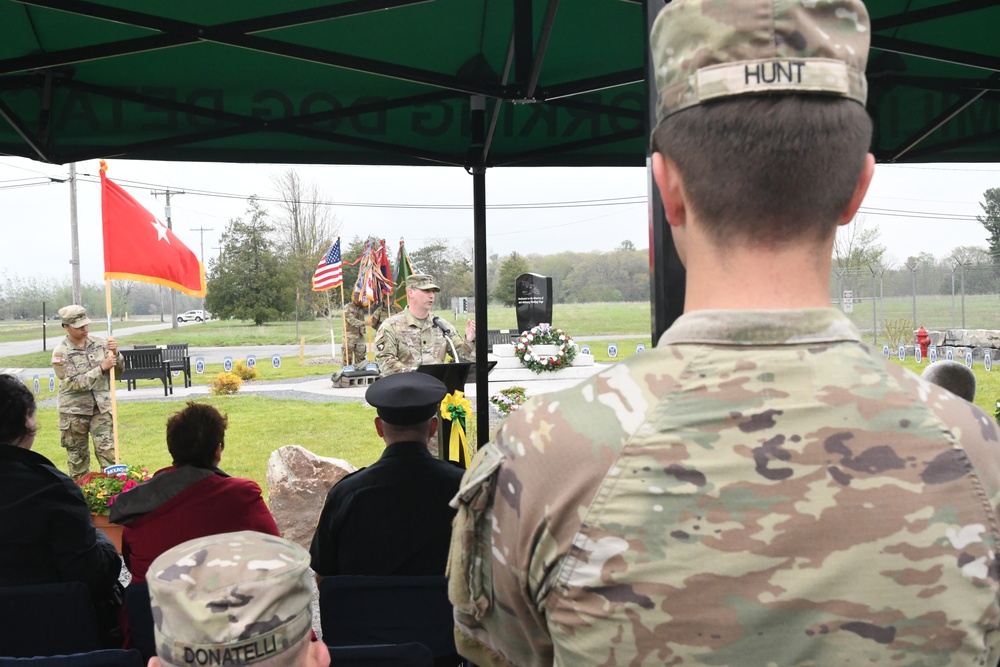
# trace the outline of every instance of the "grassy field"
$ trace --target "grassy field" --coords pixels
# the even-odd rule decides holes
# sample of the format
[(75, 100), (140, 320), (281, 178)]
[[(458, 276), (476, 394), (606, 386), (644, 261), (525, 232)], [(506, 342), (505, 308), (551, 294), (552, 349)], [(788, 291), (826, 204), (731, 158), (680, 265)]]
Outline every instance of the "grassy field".
[[(0, 343), (39, 339), (43, 336), (42, 320), (15, 320), (13, 321), (0, 321)], [(49, 342), (49, 350), (65, 335), (59, 320), (49, 320), (45, 325), (45, 335)], [(117, 329), (127, 328), (154, 323), (153, 321), (130, 321), (128, 322), (115, 322), (113, 326)], [(105, 331), (104, 320), (95, 320), (91, 329)]]
[[(383, 446), (372, 425), (376, 411), (363, 403), (321, 403), (293, 400), (279, 400), (239, 395), (234, 396), (198, 399), (215, 406), (229, 417), (224, 456), (220, 467), (230, 474), (255, 480), (266, 490), (265, 477), (268, 459), (273, 451), (285, 445), (300, 445), (319, 455), (343, 459), (358, 467), (368, 465), (380, 456)], [(143, 466), (152, 472), (169, 465), (171, 460), (166, 447), (165, 426), (167, 418), (184, 406), (181, 401), (123, 402), (118, 407), (120, 461)], [(36, 419), (40, 429), (33, 449), (47, 457), (61, 469), (66, 471), (66, 454), (59, 443), (58, 418), (55, 408), (39, 409)], [(97, 464), (92, 455), (91, 467), (96, 470)]]

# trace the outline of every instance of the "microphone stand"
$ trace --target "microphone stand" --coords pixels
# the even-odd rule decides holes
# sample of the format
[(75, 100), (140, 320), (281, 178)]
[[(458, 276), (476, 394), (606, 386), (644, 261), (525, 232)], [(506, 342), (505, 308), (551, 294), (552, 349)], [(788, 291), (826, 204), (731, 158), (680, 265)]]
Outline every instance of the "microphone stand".
[(442, 330), (444, 336), (452, 351), (454, 362), (459, 362), (460, 358), (455, 347), (453, 342), (450, 337), (446, 323), (439, 317), (435, 316), (432, 321), (432, 324)]

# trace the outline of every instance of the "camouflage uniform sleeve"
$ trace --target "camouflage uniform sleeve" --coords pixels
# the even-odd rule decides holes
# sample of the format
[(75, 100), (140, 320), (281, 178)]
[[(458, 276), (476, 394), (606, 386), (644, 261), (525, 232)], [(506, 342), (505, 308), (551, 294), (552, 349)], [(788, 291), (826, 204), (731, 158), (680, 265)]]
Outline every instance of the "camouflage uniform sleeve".
[[(104, 378), (104, 372), (100, 367), (100, 363), (86, 370), (78, 365), (69, 362), (68, 356), (69, 350), (61, 344), (53, 353), (52, 363), (57, 377), (61, 380), (62, 386), (74, 391), (92, 391), (100, 388)], [(58, 364), (56, 361), (57, 357), (56, 352), (62, 349), (61, 360)], [(119, 361), (123, 363), (120, 356)]]
[(390, 326), (383, 325), (379, 329), (374, 342), (376, 361), (382, 374), (387, 375), (408, 371), (409, 367), (399, 360), (399, 344), (395, 330)]
[[(577, 663), (556, 663), (550, 628), (550, 599), (558, 596), (555, 586), (584, 517), (616, 455), (614, 448), (601, 445), (605, 438), (619, 441), (626, 437), (611, 408), (591, 402), (583, 391), (571, 390), (550, 398), (533, 399), (504, 423), (493, 442), (476, 454), (456, 499), (459, 511), (454, 526), (449, 563), (449, 592), (456, 611), (456, 641), (460, 652), (478, 665), (544, 665)], [(557, 401), (562, 410), (549, 409)], [(551, 479), (562, 480), (554, 489)]]
[[(459, 355), (460, 359), (452, 359), (456, 362), (463, 361), (475, 361), (475, 347), (474, 343), (470, 344), (458, 331), (453, 325), (447, 323), (449, 332), (448, 337), (454, 345), (456, 351)], [(446, 356), (453, 357), (451, 347), (446, 345)]]

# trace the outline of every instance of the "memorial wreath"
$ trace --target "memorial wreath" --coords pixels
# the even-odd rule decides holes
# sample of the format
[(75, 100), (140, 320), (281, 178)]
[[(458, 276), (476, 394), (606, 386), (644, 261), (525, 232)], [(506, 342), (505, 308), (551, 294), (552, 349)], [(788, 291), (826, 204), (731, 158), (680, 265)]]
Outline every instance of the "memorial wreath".
[[(572, 339), (560, 329), (553, 327), (549, 324), (542, 323), (525, 332), (522, 332), (515, 346), (515, 354), (523, 365), (529, 370), (537, 374), (547, 371), (557, 371), (570, 365), (576, 355), (576, 349)], [(535, 346), (550, 345), (559, 347), (556, 356), (541, 355), (535, 354)]]

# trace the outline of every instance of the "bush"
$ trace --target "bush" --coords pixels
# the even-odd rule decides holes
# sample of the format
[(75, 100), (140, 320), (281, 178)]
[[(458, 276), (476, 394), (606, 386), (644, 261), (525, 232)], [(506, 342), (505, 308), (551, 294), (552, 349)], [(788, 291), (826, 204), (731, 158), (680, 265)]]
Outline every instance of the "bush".
[(236, 394), (239, 390), (242, 384), (242, 379), (234, 373), (228, 372), (223, 372), (218, 374), (216, 378), (210, 385), (210, 393), (213, 395), (229, 395)]
[(912, 322), (904, 318), (887, 320), (883, 323), (883, 327), (885, 338), (891, 349), (896, 350), (901, 345), (913, 345), (915, 342), (914, 331), (916, 328)]
[(237, 361), (232, 372), (243, 381), (247, 381), (255, 379), (260, 375), (255, 367), (248, 367), (244, 361)]

